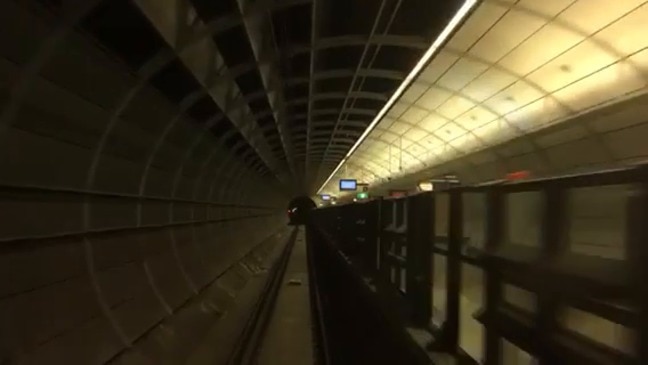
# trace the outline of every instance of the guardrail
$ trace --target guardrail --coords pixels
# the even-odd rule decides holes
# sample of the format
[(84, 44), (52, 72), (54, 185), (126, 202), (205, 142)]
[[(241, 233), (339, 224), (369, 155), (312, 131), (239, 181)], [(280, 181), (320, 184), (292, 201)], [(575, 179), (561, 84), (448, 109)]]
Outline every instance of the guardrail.
[[(313, 219), (336, 238), (342, 251), (349, 255), (352, 262), (366, 268), (375, 280), (381, 280), (400, 293), (402, 310), (411, 324), (421, 326), (436, 323), (439, 328), (431, 328), (437, 341), (430, 346), (468, 359), (468, 354), (487, 365), (503, 364), (503, 345), (505, 340), (539, 360), (541, 364), (648, 364), (648, 292), (644, 288), (648, 275), (648, 167), (638, 167), (534, 180), (457, 187), (442, 191), (428, 192), (397, 199), (381, 199), (368, 202), (327, 207), (315, 211)], [(624, 185), (627, 210), (625, 221), (624, 259), (607, 258), (575, 252), (569, 246), (570, 215), (568, 202), (572, 193), (585, 188), (599, 188)], [(637, 341), (628, 341), (632, 348), (621, 350), (569, 327), (562, 320), (568, 307), (625, 328)], [(525, 197), (519, 193), (532, 193), (539, 202), (538, 220), (527, 228), (538, 232), (537, 245), (522, 245), (511, 241), (508, 231), (518, 218), (506, 213), (511, 198)], [(465, 205), (469, 194), (479, 194), (483, 200), (483, 245), (475, 245), (467, 231), (466, 216), (474, 212)], [(480, 308), (469, 315), (465, 314), (466, 291), (464, 273), (483, 277)], [(471, 314), (480, 323), (484, 333), (482, 351), (468, 351), (461, 343), (467, 325), (463, 323)], [(520, 289), (530, 297), (530, 306), (512, 302), (508, 294), (509, 288)], [(437, 274), (446, 282), (439, 282)]]
[(308, 243), (310, 252), (309, 265), (314, 273), (311, 278), (317, 281), (317, 285), (311, 288), (311, 292), (316, 295), (317, 302), (315, 306), (318, 330), (317, 334), (319, 351), (318, 364), (429, 364), (430, 360), (427, 355), (408, 334), (405, 327), (376, 301), (375, 293), (364, 280), (360, 272), (348, 264), (348, 257), (337, 249), (336, 242), (328, 233), (316, 225), (309, 225)]

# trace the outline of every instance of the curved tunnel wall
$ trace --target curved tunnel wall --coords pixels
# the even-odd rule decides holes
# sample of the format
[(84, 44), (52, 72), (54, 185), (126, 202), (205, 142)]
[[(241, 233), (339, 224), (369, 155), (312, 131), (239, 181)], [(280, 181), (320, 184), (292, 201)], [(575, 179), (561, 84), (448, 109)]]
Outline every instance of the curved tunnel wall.
[(443, 164), (400, 178), (396, 178), (375, 188), (374, 194), (385, 194), (392, 188), (414, 188), (417, 183), (428, 178), (442, 176), (446, 174), (456, 174), (463, 182), (468, 184), (503, 179), (507, 173), (523, 170), (531, 171), (532, 177), (542, 177), (579, 172), (593, 171), (597, 169), (618, 168), (648, 161), (648, 145), (644, 142), (648, 136), (648, 118), (646, 118), (648, 95), (642, 94), (578, 116), (570, 120), (514, 139), (502, 144), (477, 152), (468, 154)]
[[(125, 353), (139, 352), (139, 345), (146, 337), (152, 353), (182, 346), (190, 333), (216, 318), (214, 304), (219, 296), (232, 296), (227, 284), (229, 268), (282, 226), (287, 198), (205, 129), (184, 119), (183, 110), (142, 81), (142, 77), (109, 54), (90, 37), (74, 27), (82, 12), (96, 2), (63, 1), (57, 17), (34, 1), (3, 1), (0, 5), (0, 96), (3, 102), (0, 117), (0, 299), (0, 363), (19, 364), (73, 363), (77, 364), (148, 363), (141, 359), (122, 360)], [(161, 356), (150, 363), (175, 363), (174, 356)]]

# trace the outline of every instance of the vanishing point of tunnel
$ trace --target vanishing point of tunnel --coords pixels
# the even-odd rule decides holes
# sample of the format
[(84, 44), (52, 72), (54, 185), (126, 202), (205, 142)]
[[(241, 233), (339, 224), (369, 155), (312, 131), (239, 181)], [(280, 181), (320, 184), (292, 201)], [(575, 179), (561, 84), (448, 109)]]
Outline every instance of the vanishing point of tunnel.
[(495, 365), (648, 364), (648, 298), (645, 293), (648, 234), (648, 42), (648, 0), (0, 0), (0, 365), (217, 365), (474, 364)]

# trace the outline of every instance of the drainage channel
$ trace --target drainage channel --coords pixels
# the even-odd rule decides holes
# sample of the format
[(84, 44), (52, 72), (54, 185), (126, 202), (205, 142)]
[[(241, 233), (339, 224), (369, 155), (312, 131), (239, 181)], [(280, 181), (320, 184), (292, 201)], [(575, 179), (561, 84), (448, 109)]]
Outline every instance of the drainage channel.
[(227, 363), (229, 365), (246, 365), (259, 364), (259, 355), (265, 341), (264, 339), (273, 316), (280, 291), (284, 284), (284, 278), (299, 231), (299, 227), (296, 227), (293, 231), (281, 254), (272, 268), (267, 281), (253, 312), (248, 321), (235, 349), (231, 355)]

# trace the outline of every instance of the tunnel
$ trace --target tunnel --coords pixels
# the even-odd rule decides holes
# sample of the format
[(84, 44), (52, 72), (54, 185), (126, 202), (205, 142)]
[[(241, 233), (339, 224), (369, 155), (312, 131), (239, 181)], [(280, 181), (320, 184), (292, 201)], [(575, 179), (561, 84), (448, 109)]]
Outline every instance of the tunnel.
[(291, 224), (303, 224), (307, 223), (310, 211), (316, 208), (316, 204), (312, 199), (307, 196), (300, 196), (292, 199), (288, 206), (289, 221), (290, 219)]
[(648, 139), (648, 4), (646, 0), (459, 0), (437, 1), (403, 0), (1, 0), (0, 17), (0, 365), (56, 365), (415, 364), (648, 364), (648, 301), (641, 288), (648, 278), (645, 267)]

